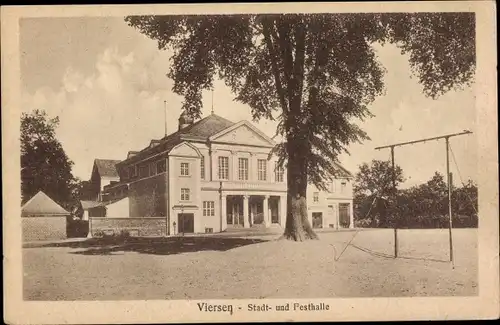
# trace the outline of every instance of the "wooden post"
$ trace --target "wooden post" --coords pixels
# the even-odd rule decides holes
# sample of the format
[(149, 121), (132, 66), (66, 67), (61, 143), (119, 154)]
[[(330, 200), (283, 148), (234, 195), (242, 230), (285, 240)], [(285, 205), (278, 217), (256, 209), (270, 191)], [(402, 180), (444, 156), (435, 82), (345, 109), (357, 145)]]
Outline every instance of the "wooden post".
[(222, 203), (223, 205), (222, 192), (222, 181), (220, 181), (219, 192), (220, 198), (219, 196), (220, 202), (219, 206), (220, 218), (220, 232), (224, 231), (223, 230), (223, 208)]
[[(379, 150), (389, 148), (391, 149), (392, 162), (393, 170), (393, 186), (395, 190), (395, 178), (394, 155), (394, 147), (399, 146), (410, 145), (420, 143), (424, 143), (428, 141), (439, 140), (444, 138), (446, 141), (446, 158), (447, 168), (448, 190), (448, 197), (449, 231), (450, 255), (450, 260), (453, 264), (452, 226), (452, 218), (451, 195), (451, 175), (449, 171), (449, 138), (452, 137), (469, 134), (473, 133), (465, 129), (463, 132), (428, 138), (406, 142), (399, 143), (380, 147), (376, 147), (375, 150)], [(397, 250), (397, 227), (394, 228), (395, 244), (395, 256), (396, 258), (398, 253)]]
[(395, 218), (394, 233), (394, 257), (397, 258), (398, 256), (398, 235), (397, 231), (398, 225), (398, 220), (396, 220), (395, 211), (396, 213), (396, 197), (397, 195), (396, 190), (397, 192), (396, 185), (396, 174), (395, 165), (394, 150), (394, 146), (392, 146), (391, 149), (392, 174), (393, 196), (393, 204), (392, 209), (393, 217)]
[(168, 136), (167, 125), (167, 107), (166, 100), (164, 100), (164, 124), (165, 122), (164, 129), (164, 134), (166, 138)]
[(451, 176), (449, 164), (449, 138), (447, 137), (444, 139), (446, 140), (445, 145), (446, 143), (446, 160), (447, 176), (448, 198), (448, 203), (449, 225), (449, 243), (450, 259), (450, 263), (451, 261), (453, 268), (454, 266), (453, 252), (452, 231), (452, 202), (451, 197), (452, 191)]

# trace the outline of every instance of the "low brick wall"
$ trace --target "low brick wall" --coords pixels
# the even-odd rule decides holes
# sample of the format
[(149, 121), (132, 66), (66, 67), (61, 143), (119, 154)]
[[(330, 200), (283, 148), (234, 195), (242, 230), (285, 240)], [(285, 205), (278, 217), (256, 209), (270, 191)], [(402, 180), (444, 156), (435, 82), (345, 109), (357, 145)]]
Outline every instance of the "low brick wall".
[(67, 238), (66, 229), (66, 216), (38, 216), (34, 217), (22, 217), (22, 237), (24, 242), (36, 241), (40, 241), (61, 240)]
[(90, 226), (92, 237), (100, 237), (104, 235), (119, 235), (125, 230), (130, 236), (139, 237), (139, 236), (150, 237), (156, 236), (160, 237), (166, 235), (166, 218), (157, 218), (150, 217), (146, 218), (90, 218)]

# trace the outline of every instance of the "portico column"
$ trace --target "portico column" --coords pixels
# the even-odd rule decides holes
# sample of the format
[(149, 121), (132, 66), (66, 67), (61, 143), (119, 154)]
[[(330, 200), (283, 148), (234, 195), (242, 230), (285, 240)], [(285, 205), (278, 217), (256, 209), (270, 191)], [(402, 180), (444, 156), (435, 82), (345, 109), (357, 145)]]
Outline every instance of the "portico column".
[(222, 195), (221, 198), (221, 209), (220, 207), (221, 214), (220, 218), (221, 230), (220, 230), (221, 232), (225, 230), (227, 227), (227, 206), (226, 195)]
[(269, 220), (269, 208), (268, 204), (269, 196), (265, 196), (263, 202), (263, 215), (264, 223), (265, 227), (268, 227), (270, 223)]
[(350, 223), (349, 228), (354, 228), (354, 219), (353, 206), (353, 202), (351, 201), (349, 205), (350, 209)]
[(243, 198), (243, 226), (244, 228), (248, 228), (249, 226), (249, 222), (248, 217), (249, 217), (248, 213), (249, 207), (248, 201), (249, 199), (248, 195), (244, 195)]
[(254, 205), (253, 205), (251, 206), (250, 207), (250, 224), (252, 227), (255, 223), (254, 218)]
[(284, 227), (286, 226), (287, 208), (287, 196), (282, 196), (284, 195), (280, 196), (279, 210), (280, 224), (283, 228)]

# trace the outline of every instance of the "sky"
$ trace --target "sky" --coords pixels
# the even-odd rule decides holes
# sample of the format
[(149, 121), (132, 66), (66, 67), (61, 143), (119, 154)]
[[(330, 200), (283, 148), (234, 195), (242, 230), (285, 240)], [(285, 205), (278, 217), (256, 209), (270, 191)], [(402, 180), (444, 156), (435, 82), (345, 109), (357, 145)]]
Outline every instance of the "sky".
[[(52, 117), (59, 116), (60, 122), (56, 134), (67, 154), (74, 163), (73, 174), (83, 180), (89, 180), (94, 159), (125, 159), (129, 150), (140, 150), (149, 145), (150, 139), (158, 139), (164, 136), (166, 115), (167, 133), (175, 132), (183, 99), (171, 91), (172, 81), (166, 77), (169, 67), (169, 52), (158, 50), (157, 44), (126, 24), (121, 17), (72, 17), (68, 18), (25, 18), (20, 21), (20, 35), (22, 112), (43, 109)], [(411, 75), (408, 60), (395, 46), (389, 45), (376, 47), (378, 58), (387, 71), (384, 77), (386, 91), (369, 106), (375, 117), (359, 123), (372, 139), (361, 144), (353, 144), (348, 147), (349, 154), (339, 157), (341, 163), (354, 174), (359, 170), (359, 165), (374, 159), (389, 160), (391, 155), (389, 149), (377, 151), (374, 147), (469, 130), (473, 133), (476, 129), (475, 86), (447, 93), (435, 100), (424, 96), (416, 78)], [(425, 182), (437, 171), (446, 174), (446, 157), (444, 140), (395, 148), (395, 162), (403, 168), (406, 179), (403, 188)], [(450, 167), (456, 181), (477, 180), (477, 137), (473, 134), (451, 138)], [(270, 137), (275, 134), (275, 123), (266, 120), (252, 121), (249, 107), (234, 101), (234, 94), (220, 81), (216, 81), (213, 96), (213, 105), (215, 113), (232, 121), (249, 120)], [(212, 103), (212, 92), (204, 92), (202, 117), (210, 114)], [(165, 115), (164, 101), (168, 102)]]

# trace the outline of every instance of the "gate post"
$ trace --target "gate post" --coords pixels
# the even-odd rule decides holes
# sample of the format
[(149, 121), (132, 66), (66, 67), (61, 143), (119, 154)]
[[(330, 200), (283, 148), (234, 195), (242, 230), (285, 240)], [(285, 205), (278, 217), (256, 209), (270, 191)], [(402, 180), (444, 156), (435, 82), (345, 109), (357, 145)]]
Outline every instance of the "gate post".
[(88, 233), (86, 238), (92, 238), (92, 217), (89, 216), (89, 226)]

